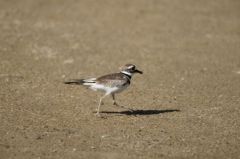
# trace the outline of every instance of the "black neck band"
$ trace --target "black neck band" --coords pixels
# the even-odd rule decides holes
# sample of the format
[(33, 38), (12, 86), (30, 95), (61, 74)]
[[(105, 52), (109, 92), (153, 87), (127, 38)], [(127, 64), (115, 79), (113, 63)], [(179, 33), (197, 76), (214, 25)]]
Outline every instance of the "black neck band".
[(130, 80), (132, 76), (128, 74), (121, 72), (123, 74), (129, 78)]

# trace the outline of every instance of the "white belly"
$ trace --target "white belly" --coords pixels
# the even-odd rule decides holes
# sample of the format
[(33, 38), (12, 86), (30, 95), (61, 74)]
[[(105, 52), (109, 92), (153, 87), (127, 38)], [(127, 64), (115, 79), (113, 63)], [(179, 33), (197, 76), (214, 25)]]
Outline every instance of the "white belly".
[(124, 86), (118, 87), (107, 87), (103, 85), (99, 84), (95, 84), (97, 83), (93, 84), (92, 84), (90, 88), (95, 91), (103, 91), (107, 94), (115, 93), (119, 93), (126, 89), (129, 85), (128, 84)]

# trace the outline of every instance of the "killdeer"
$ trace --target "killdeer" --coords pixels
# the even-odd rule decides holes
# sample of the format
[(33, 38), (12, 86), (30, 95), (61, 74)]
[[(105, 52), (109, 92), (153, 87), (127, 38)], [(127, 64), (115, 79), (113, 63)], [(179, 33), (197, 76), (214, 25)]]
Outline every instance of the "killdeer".
[(127, 64), (121, 67), (120, 68), (120, 72), (118, 73), (108, 74), (97, 78), (81, 79), (72, 79), (63, 83), (67, 84), (71, 84), (82, 85), (86, 86), (91, 89), (95, 91), (102, 91), (105, 93), (100, 99), (97, 109), (96, 115), (98, 115), (99, 117), (100, 108), (102, 104), (102, 101), (106, 96), (111, 95), (113, 100), (113, 104), (117, 106), (119, 106), (124, 108), (126, 107), (118, 105), (115, 98), (115, 94), (118, 93), (119, 93), (126, 89), (130, 84), (131, 78), (135, 73), (139, 73), (142, 74), (143, 72), (136, 69), (136, 66), (132, 64)]

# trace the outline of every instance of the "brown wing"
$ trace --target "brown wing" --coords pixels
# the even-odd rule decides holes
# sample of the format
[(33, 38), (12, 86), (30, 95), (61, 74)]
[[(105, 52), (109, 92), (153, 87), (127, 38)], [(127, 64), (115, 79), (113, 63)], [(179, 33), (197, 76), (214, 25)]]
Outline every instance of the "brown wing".
[(123, 74), (121, 73), (113, 73), (115, 74), (110, 74), (102, 76), (96, 79), (96, 83), (103, 84), (110, 86), (110, 87), (123, 86), (127, 84), (130, 84), (130, 80)]

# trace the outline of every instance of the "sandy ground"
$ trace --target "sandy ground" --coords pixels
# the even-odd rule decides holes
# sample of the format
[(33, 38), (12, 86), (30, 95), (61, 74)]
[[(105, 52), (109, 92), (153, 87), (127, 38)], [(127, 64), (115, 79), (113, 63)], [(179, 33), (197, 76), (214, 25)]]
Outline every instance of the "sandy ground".
[[(164, 158), (168, 159), (179, 158), (210, 158), (235, 159), (240, 157), (240, 19), (240, 0), (205, 0), (201, 1), (185, 0), (84, 0), (0, 0), (0, 145), (0, 159), (57, 158), (57, 159), (84, 158), (117, 159), (124, 158)], [(118, 67), (126, 63), (134, 63), (145, 73), (133, 77), (131, 88), (116, 97), (120, 103), (137, 111), (131, 112), (112, 106), (111, 99), (107, 97), (101, 111), (103, 118), (98, 118), (94, 114), (99, 98), (101, 94), (88, 90), (80, 86), (63, 85), (63, 81), (70, 78), (78, 78), (91, 77), (118, 71)]]

